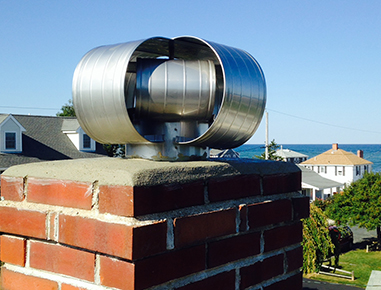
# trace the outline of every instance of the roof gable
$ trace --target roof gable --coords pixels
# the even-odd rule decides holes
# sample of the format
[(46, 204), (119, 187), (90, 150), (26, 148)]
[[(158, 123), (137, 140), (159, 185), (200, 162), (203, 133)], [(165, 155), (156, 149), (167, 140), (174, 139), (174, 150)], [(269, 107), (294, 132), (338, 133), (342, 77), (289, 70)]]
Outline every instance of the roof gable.
[(334, 150), (336, 149), (330, 149), (325, 152), (321, 154), (307, 160), (301, 163), (303, 165), (358, 165), (373, 164), (373, 163), (369, 161), (359, 157), (356, 155), (350, 152), (340, 149)]
[(65, 118), (64, 120), (63, 118), (61, 130), (64, 132), (77, 132), (80, 127), (78, 120), (75, 118)]
[(0, 131), (4, 125), (5, 127), (8, 122), (13, 122), (17, 127), (18, 125), (19, 129), (23, 132), (27, 130), (10, 114), (6, 115), (0, 115)]

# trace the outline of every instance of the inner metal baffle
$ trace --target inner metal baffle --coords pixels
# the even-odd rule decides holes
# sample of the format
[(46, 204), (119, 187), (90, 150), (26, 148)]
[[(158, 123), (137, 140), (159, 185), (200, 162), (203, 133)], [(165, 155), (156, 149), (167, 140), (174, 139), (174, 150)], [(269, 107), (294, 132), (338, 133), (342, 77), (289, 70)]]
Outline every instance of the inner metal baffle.
[(97, 47), (87, 53), (78, 64), (73, 77), (73, 102), (78, 120), (83, 130), (92, 138), (100, 143), (113, 144), (126, 144), (126, 155), (158, 160), (188, 160), (197, 157), (208, 157), (209, 148), (225, 149), (238, 147), (247, 141), (256, 131), (262, 118), (266, 102), (266, 86), (263, 71), (255, 59), (245, 51), (190, 36), (171, 39), (159, 37), (113, 45)]

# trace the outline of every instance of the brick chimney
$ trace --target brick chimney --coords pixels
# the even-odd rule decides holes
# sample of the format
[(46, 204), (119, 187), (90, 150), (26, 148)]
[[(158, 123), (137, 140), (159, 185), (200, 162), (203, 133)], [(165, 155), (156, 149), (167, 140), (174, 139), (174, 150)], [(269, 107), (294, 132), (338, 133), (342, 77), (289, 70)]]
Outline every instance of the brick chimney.
[(332, 146), (333, 151), (334, 150), (338, 150), (338, 143), (333, 143)]
[(282, 162), (253, 161), (215, 162), (159, 162), (135, 159), (103, 158), (72, 160), (25, 164), (9, 168), (1, 176), (0, 223), (0, 254), (1, 266), (0, 289), (29, 289), (30, 284), (39, 285), (38, 289), (92, 289), (103, 290), (182, 289), (285, 289), (302, 290), (302, 277), (300, 269), (303, 265), (302, 230), (301, 219), (309, 216), (309, 197), (301, 196), (301, 172), (294, 164)]
[(363, 158), (363, 150), (357, 150), (357, 156), (361, 158)]

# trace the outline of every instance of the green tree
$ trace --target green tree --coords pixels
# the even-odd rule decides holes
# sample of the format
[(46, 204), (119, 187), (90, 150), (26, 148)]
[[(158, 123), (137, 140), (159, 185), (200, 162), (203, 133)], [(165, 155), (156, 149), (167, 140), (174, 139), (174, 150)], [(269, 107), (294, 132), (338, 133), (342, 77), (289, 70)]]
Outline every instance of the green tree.
[(69, 100), (68, 103), (67, 103), (61, 107), (61, 112), (59, 112), (55, 115), (58, 116), (69, 116), (74, 117), (76, 116), (72, 101), (73, 100)]
[(327, 215), (331, 218), (342, 224), (357, 225), (361, 228), (365, 228), (368, 230), (377, 230), (378, 243), (381, 244), (381, 234), (380, 230), (381, 222), (381, 173), (365, 173), (363, 177), (344, 189), (342, 193), (336, 194), (327, 208)]
[(103, 144), (103, 147), (107, 153), (109, 157), (124, 157), (125, 155), (125, 145), (123, 144)]
[[(279, 146), (275, 141), (275, 139), (273, 139), (268, 146), (268, 160), (282, 161), (283, 160), (282, 157), (276, 155), (276, 150), (280, 148), (280, 144)], [(266, 154), (265, 152), (259, 156), (256, 155), (255, 157), (259, 159), (266, 159)]]
[(311, 273), (319, 271), (324, 260), (328, 259), (332, 254), (334, 250), (334, 246), (331, 239), (328, 228), (327, 216), (323, 212), (323, 211), (313, 204), (310, 204), (310, 217), (302, 220), (303, 224), (303, 239), (302, 243), (303, 249), (303, 265), (302, 269), (304, 273)]

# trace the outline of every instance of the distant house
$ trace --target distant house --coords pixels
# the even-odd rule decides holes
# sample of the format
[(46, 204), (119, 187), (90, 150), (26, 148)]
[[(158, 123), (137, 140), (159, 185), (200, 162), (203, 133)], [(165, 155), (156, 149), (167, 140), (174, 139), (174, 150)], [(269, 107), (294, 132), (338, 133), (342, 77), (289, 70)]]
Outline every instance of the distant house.
[(321, 199), (326, 200), (327, 198), (340, 191), (344, 184), (335, 181), (327, 178), (323, 177), (314, 171), (303, 166), (298, 165), (302, 172), (302, 193), (307, 196), (309, 196), (311, 201), (317, 199)]
[(371, 172), (373, 163), (364, 159), (362, 150), (358, 150), (356, 155), (350, 152), (345, 151), (339, 148), (337, 143), (335, 143), (330, 150), (305, 161), (299, 164), (317, 173), (323, 177), (345, 185), (362, 178), (365, 172)]
[(296, 164), (298, 164), (302, 162), (307, 160), (308, 157), (309, 156), (289, 149), (283, 149), (283, 147), (280, 148), (282, 149), (278, 149), (274, 154), (280, 157), (286, 162), (290, 162)]
[(66, 117), (56, 117), (40, 116), (22, 115), (0, 114), (0, 173), (11, 166), (26, 163), (54, 160), (85, 158), (97, 157), (107, 155), (101, 144), (97, 143), (88, 136), (81, 128), (76, 118)]
[(240, 154), (232, 149), (221, 150), (217, 149), (211, 149), (210, 152), (210, 158), (240, 158), (239, 155)]

